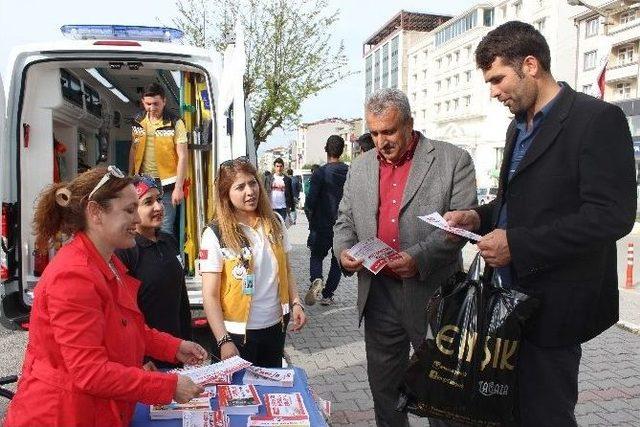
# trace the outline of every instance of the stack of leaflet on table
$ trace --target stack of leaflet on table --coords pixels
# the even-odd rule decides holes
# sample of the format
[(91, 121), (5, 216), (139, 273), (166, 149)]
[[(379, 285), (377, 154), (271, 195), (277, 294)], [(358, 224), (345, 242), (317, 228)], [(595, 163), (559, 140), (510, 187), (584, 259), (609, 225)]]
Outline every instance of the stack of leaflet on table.
[(243, 384), (249, 384), (265, 386), (294, 387), (294, 370), (292, 369), (266, 368), (251, 366), (246, 368), (243, 380)]
[(189, 411), (184, 411), (182, 418), (182, 427), (229, 427), (230, 423), (229, 418), (222, 411), (218, 410), (218, 411), (199, 412)]
[(174, 370), (170, 372), (189, 377), (197, 384), (203, 386), (222, 384), (230, 384), (232, 381), (232, 374), (245, 368), (251, 366), (251, 363), (237, 356), (235, 356), (223, 361), (213, 364)]
[(309, 416), (301, 393), (298, 392), (294, 393), (266, 393), (264, 397), (267, 415), (261, 416), (250, 416), (247, 422), (247, 427), (285, 426), (293, 426), (306, 427), (310, 426)]
[(261, 401), (256, 389), (253, 385), (218, 385), (217, 388), (219, 408), (227, 415), (249, 415), (258, 413)]
[(216, 396), (216, 390), (214, 386), (213, 388), (206, 388), (204, 393), (186, 403), (178, 403), (174, 401), (165, 405), (152, 405), (150, 408), (150, 419), (154, 420), (161, 419), (174, 419), (183, 418), (183, 413), (187, 411), (206, 412), (211, 411), (210, 400)]

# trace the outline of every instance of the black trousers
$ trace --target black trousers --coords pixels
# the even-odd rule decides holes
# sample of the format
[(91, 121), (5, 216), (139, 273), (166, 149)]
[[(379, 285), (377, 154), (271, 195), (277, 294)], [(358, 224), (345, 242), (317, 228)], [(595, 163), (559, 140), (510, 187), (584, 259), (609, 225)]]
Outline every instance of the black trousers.
[[(229, 334), (237, 347), (241, 357), (257, 366), (278, 368), (282, 366), (282, 360), (284, 352), (284, 346), (287, 326), (289, 321), (289, 313), (283, 317), (283, 322), (279, 323), (267, 328), (255, 330), (246, 330), (246, 339), (245, 335), (233, 334)], [(213, 363), (220, 359), (220, 352), (215, 342), (214, 342), (211, 350)]]

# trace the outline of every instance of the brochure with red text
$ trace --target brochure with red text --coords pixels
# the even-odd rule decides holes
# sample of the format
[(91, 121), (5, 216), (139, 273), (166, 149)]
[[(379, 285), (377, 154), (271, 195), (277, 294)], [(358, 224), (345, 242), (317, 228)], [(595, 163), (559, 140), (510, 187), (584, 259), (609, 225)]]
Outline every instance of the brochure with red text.
[(299, 427), (310, 427), (309, 417), (303, 416), (291, 417), (265, 416), (251, 415), (247, 421), (247, 427), (267, 427), (276, 426)]
[(363, 261), (363, 266), (369, 270), (374, 274), (376, 274), (386, 266), (390, 260), (392, 260), (399, 256), (396, 250), (395, 250), (379, 239), (375, 237), (359, 242), (347, 251), (352, 257)]
[(226, 415), (246, 415), (257, 414), (261, 401), (256, 389), (253, 385), (219, 385), (217, 388), (219, 407)]
[(174, 401), (165, 405), (152, 405), (150, 408), (150, 419), (154, 420), (159, 419), (176, 419), (183, 418), (183, 413), (187, 411), (207, 412), (211, 410), (210, 399), (215, 397), (215, 390), (207, 389), (199, 397), (192, 399), (186, 403), (178, 403)]
[(230, 425), (229, 417), (220, 410), (216, 411), (201, 412), (189, 411), (184, 411), (182, 418), (182, 427), (229, 427)]
[(295, 371), (292, 369), (266, 368), (253, 366), (246, 368), (243, 380), (243, 384), (250, 384), (266, 386), (293, 387)]

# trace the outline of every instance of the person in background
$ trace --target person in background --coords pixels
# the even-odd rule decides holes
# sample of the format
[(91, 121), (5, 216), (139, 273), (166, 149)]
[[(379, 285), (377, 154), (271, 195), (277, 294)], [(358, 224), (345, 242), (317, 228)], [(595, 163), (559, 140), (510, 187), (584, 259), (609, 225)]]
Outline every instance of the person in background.
[(288, 321), (293, 320), (293, 331), (299, 331), (307, 321), (303, 306), (299, 299), (295, 280), (290, 266), (288, 253), (291, 249), (282, 217), (274, 214), (254, 166), (242, 157), (221, 163), (215, 181), (215, 212), (213, 222), (204, 230), (200, 250), (200, 269), (202, 276), (204, 309), (211, 329), (216, 339), (216, 344), (211, 353), (223, 359), (238, 355), (258, 366), (269, 367), (281, 367)]
[(516, 288), (539, 300), (540, 307), (527, 324), (520, 345), (517, 367), (519, 426), (577, 426), (574, 409), (578, 399), (578, 375), (583, 343), (595, 337), (618, 321), (619, 309), (616, 241), (630, 232), (634, 224), (637, 202), (634, 151), (626, 117), (619, 107), (573, 90), (567, 83), (556, 81), (551, 73), (551, 54), (544, 36), (531, 25), (513, 20), (492, 30), (480, 41), (475, 53), (476, 62), (490, 88), (490, 95), (505, 105), (514, 116), (506, 132), (506, 140), (497, 196), (493, 201), (472, 210), (462, 210), (446, 213), (445, 218), (451, 224), (483, 235), (477, 246), (486, 262), (500, 278), (503, 286)]
[(283, 220), (287, 219), (288, 213), (292, 211), (294, 207), (292, 186), (291, 182), (291, 178), (284, 174), (284, 162), (282, 158), (276, 158), (273, 163), (274, 168), (274, 172), (265, 177), (265, 184), (267, 195), (270, 200), (272, 209), (280, 215)]
[(301, 180), (300, 176), (295, 176), (292, 169), (288, 169), (287, 174), (291, 179), (291, 183), (293, 199), (293, 207), (290, 213), (291, 217), (291, 223), (296, 225), (297, 219), (297, 208), (299, 201), (299, 196), (302, 189)]
[(175, 236), (175, 227), (177, 207), (184, 199), (183, 186), (188, 164), (187, 135), (186, 128), (183, 121), (166, 109), (166, 101), (164, 88), (156, 83), (151, 83), (143, 89), (142, 102), (145, 112), (135, 117), (132, 129), (132, 143), (129, 156), (129, 173), (134, 174), (145, 173), (158, 180), (163, 189), (164, 220), (162, 226), (163, 231)]
[[(305, 206), (309, 213), (309, 233), (307, 244), (311, 252), (310, 257), (310, 287), (304, 298), (305, 305), (314, 305), (321, 292), (322, 298), (319, 303), (325, 306), (335, 304), (333, 296), (341, 278), (341, 271), (339, 263), (332, 249), (333, 237), (333, 227), (336, 221), (338, 210), (338, 206), (342, 197), (344, 184), (349, 169), (347, 165), (339, 160), (344, 150), (345, 144), (343, 138), (337, 135), (331, 135), (327, 140), (325, 148), (327, 163), (316, 170), (311, 176), (309, 193), (305, 200)], [(327, 276), (326, 285), (323, 281), (323, 260), (331, 249), (331, 265)]]
[(138, 199), (132, 180), (115, 167), (92, 169), (67, 182), (53, 184), (43, 191), (37, 201), (34, 217), (34, 229), (38, 247), (46, 247), (58, 231), (73, 237), (60, 249), (46, 268), (36, 287), (30, 318), (29, 338), (17, 391), (6, 412), (3, 426), (129, 426), (137, 402), (152, 404), (168, 404), (173, 400), (184, 403), (202, 393), (203, 389), (187, 377), (171, 373), (153, 372), (141, 369), (144, 355), (169, 362), (200, 363), (207, 357), (206, 351), (196, 344), (147, 327), (136, 303), (139, 281), (127, 275), (125, 266), (114, 254), (114, 250), (132, 247), (135, 243), (135, 227), (140, 221), (137, 209)]
[(310, 221), (310, 213), (307, 208), (306, 205), (306, 196), (307, 198), (310, 190), (311, 183), (311, 179), (310, 179), (313, 174), (320, 166), (321, 165), (316, 164), (312, 164), (310, 168), (310, 174), (311, 174), (307, 180), (303, 182), (303, 191), (305, 195), (305, 206), (303, 207), (305, 215), (308, 221)]
[[(398, 89), (382, 89), (372, 94), (365, 104), (365, 118), (376, 146), (352, 164), (347, 177), (334, 231), (333, 248), (346, 274), (358, 273), (358, 321), (365, 319), (365, 343), (368, 377), (374, 404), (377, 426), (409, 426), (407, 414), (396, 411), (400, 382), (409, 362), (410, 347), (417, 349), (424, 341), (427, 332), (426, 303), (437, 288), (462, 268), (461, 242), (444, 241), (445, 232), (417, 219), (420, 215), (473, 206), (476, 199), (475, 172), (469, 152), (451, 144), (429, 139), (413, 128), (410, 104), (405, 94)], [(362, 261), (349, 256), (348, 251), (354, 244), (377, 237), (400, 254), (376, 275), (363, 268)]]
[(374, 148), (375, 146), (374, 142), (369, 132), (362, 134), (357, 140), (358, 143), (362, 152), (363, 153), (368, 151)]
[[(148, 326), (186, 340), (192, 339), (190, 306), (185, 281), (184, 269), (177, 241), (169, 234), (161, 230), (164, 213), (162, 201), (162, 188), (150, 175), (135, 176), (134, 186), (139, 200), (138, 211), (140, 222), (136, 226), (135, 247), (115, 250), (117, 255), (128, 269), (129, 274), (142, 282), (137, 295), (137, 302)], [(177, 364), (164, 362), (156, 359), (148, 358), (154, 366), (165, 369), (176, 368)]]

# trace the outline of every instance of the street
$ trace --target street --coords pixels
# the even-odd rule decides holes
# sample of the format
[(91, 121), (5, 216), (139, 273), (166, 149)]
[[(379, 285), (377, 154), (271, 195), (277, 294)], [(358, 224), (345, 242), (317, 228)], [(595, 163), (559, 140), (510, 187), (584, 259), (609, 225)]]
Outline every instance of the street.
[[(307, 309), (310, 320), (301, 333), (289, 333), (285, 350), (292, 363), (305, 369), (309, 377), (310, 385), (317, 394), (332, 402), (332, 426), (350, 425), (375, 426), (372, 401), (367, 380), (363, 330), (358, 328), (356, 310), (356, 282), (354, 277), (342, 279), (336, 294), (337, 304), (327, 307), (316, 305)], [(635, 291), (621, 291), (621, 318), (629, 328), (614, 326), (600, 336), (584, 345), (579, 384), (579, 401), (576, 411), (579, 426), (632, 426), (640, 424), (640, 335), (629, 330), (640, 324), (640, 293)], [(308, 280), (308, 251), (306, 247), (307, 227), (304, 215), (298, 214), (298, 224), (290, 227), (290, 239), (294, 247), (291, 259), (301, 295), (306, 291)], [(19, 371), (26, 339), (26, 333), (1, 330), (0, 335), (0, 375), (9, 375)], [(635, 234), (626, 237), (619, 242), (618, 252), (622, 286), (626, 271), (626, 243), (632, 241), (640, 244), (640, 235)], [(427, 425), (426, 421), (412, 416), (411, 424), (417, 426)], [(6, 401), (0, 400), (0, 412), (5, 413)], [(471, 252), (469, 247), (465, 252), (465, 259)], [(640, 272), (636, 272), (636, 277), (640, 279)]]

